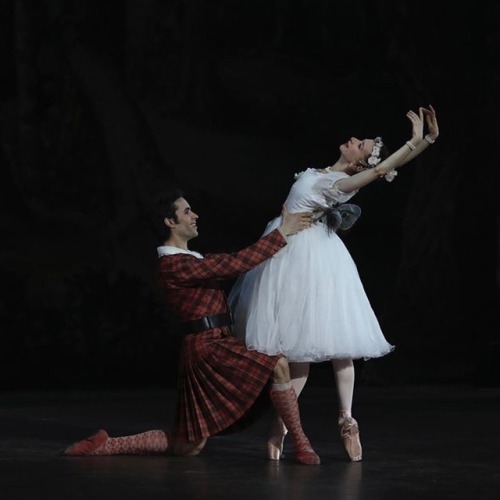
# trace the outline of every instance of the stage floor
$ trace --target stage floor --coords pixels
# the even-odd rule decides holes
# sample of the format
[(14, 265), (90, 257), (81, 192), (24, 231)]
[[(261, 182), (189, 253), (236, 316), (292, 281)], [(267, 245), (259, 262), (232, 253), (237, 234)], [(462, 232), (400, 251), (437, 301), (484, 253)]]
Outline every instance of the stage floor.
[(76, 499), (128, 499), (277, 500), (327, 499), (342, 500), (393, 500), (439, 499), (496, 500), (500, 494), (500, 388), (477, 388), (464, 386), (414, 387), (358, 387), (355, 394), (354, 414), (360, 425), (364, 456), (362, 463), (347, 462), (338, 434), (336, 423), (336, 397), (334, 388), (307, 385), (300, 399), (303, 425), (322, 462), (318, 467), (295, 464), (288, 449), (283, 460), (274, 463), (265, 458), (265, 443), (269, 414), (245, 432), (211, 439), (198, 457), (147, 456), (67, 457), (58, 454), (64, 447), (104, 427), (112, 436), (135, 433), (150, 429), (171, 427), (175, 394), (171, 390), (51, 392), (0, 392), (0, 500), (39, 499), (71, 500)]

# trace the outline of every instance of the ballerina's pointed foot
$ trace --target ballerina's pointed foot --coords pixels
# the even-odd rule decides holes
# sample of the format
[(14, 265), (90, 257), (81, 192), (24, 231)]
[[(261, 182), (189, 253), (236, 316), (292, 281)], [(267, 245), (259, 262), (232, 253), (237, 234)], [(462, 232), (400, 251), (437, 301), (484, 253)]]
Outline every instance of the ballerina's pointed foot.
[(71, 456), (82, 456), (89, 455), (105, 443), (109, 437), (106, 431), (101, 429), (94, 434), (66, 448), (63, 452), (64, 455)]
[(284, 457), (283, 452), (284, 440), (287, 433), (285, 432), (283, 433), (274, 435), (269, 438), (267, 442), (267, 454), (269, 460), (279, 460)]
[(360, 441), (359, 429), (357, 421), (351, 417), (344, 420), (343, 423), (339, 424), (340, 433), (343, 444), (349, 459), (354, 462), (362, 460), (362, 447)]
[(296, 449), (294, 457), (297, 462), (306, 465), (319, 465), (321, 462), (320, 458), (314, 451), (311, 447), (307, 446), (302, 448)]

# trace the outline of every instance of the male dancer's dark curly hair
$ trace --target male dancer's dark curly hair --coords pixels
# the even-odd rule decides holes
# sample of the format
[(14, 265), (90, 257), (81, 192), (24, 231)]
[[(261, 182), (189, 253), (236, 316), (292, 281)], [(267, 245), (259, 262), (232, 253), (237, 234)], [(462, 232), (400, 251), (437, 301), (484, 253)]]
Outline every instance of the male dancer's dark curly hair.
[(162, 243), (170, 237), (171, 232), (164, 222), (165, 218), (173, 218), (177, 223), (177, 218), (175, 212), (177, 208), (175, 201), (184, 197), (184, 191), (175, 185), (153, 196), (150, 205), (150, 219), (155, 233), (159, 243)]

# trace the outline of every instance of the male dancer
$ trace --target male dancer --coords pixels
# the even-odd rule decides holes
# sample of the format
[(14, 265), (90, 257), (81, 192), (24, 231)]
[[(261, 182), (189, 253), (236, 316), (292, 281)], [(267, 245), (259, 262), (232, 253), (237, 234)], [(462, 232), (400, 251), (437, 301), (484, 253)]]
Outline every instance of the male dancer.
[(242, 429), (251, 413), (267, 393), (271, 402), (284, 422), (292, 439), (295, 459), (300, 464), (316, 465), (320, 462), (302, 428), (296, 394), (291, 384), (287, 359), (281, 355), (271, 356), (247, 349), (244, 343), (232, 335), (232, 321), (225, 293), (221, 288), (220, 280), (236, 277), (271, 257), (287, 244), (287, 237), (311, 226), (311, 213), (291, 214), (283, 206), (281, 226), (253, 244), (237, 252), (226, 254), (208, 254), (204, 256), (188, 249), (188, 242), (198, 235), (197, 214), (193, 212), (182, 192), (174, 190), (161, 198), (156, 206), (156, 217), (162, 232), (163, 245), (158, 248), (160, 281), (167, 304), (180, 322), (184, 335), (181, 349), (175, 427), (171, 435), (160, 429), (129, 436), (111, 437), (102, 429), (92, 436), (68, 447), (63, 453), (68, 456), (169, 453), (177, 455), (197, 455), (204, 447), (208, 438), (217, 434)]

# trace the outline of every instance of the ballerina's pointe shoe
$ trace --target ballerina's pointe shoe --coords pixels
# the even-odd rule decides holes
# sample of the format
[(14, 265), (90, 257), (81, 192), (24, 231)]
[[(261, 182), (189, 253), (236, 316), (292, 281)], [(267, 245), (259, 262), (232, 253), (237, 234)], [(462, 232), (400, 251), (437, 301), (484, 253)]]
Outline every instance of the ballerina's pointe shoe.
[(267, 444), (267, 452), (269, 460), (280, 460), (283, 456), (283, 449), (284, 441), (287, 431), (286, 431), (279, 434), (275, 434), (269, 437)]
[(348, 456), (351, 461), (362, 461), (362, 447), (360, 442), (359, 429), (358, 425), (356, 420), (351, 417), (344, 420), (339, 426), (341, 438), (345, 449)]
[(88, 455), (94, 451), (105, 443), (109, 437), (106, 431), (101, 429), (94, 434), (66, 448), (63, 452), (64, 455), (71, 456), (83, 456)]

